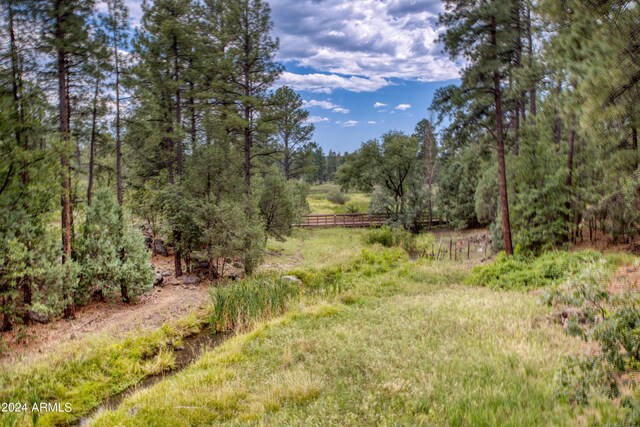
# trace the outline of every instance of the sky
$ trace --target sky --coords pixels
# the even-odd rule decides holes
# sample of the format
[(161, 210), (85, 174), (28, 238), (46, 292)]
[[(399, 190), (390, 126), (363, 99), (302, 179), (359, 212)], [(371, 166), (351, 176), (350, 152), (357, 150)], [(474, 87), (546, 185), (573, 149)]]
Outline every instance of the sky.
[[(270, 0), (274, 25), (273, 34), (281, 42), (277, 59), (286, 68), (276, 86), (288, 85), (300, 93), (310, 114), (310, 121), (317, 127), (313, 138), (326, 151), (353, 152), (363, 142), (380, 136), (390, 130), (399, 130), (411, 133), (419, 119), (431, 117), (428, 109), (436, 88), (458, 82), (460, 64), (450, 60), (436, 38), (445, 29), (438, 25), (437, 18), (442, 9), (441, 0)], [(134, 26), (141, 16), (140, 0), (127, 0)]]

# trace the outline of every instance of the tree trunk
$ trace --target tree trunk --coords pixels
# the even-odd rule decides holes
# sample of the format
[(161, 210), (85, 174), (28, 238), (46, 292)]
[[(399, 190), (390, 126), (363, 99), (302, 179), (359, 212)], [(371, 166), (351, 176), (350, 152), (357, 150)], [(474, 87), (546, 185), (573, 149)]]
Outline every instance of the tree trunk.
[(179, 179), (181, 178), (183, 169), (183, 146), (180, 132), (182, 128), (181, 105), (180, 73), (179, 64), (179, 50), (176, 36), (173, 37), (174, 69), (174, 80), (176, 84), (176, 91), (175, 95), (176, 99), (176, 107), (175, 118), (176, 122), (175, 129), (179, 132), (175, 147), (176, 151), (177, 175)]
[(285, 136), (284, 141), (284, 170), (285, 180), (289, 181), (290, 177), (290, 156), (289, 147), (288, 136)]
[[(176, 171), (179, 184), (181, 181), (183, 169), (183, 150), (181, 132), (182, 125), (181, 108), (180, 70), (179, 67), (179, 50), (176, 35), (173, 39), (174, 67), (174, 80), (176, 83), (176, 94), (175, 92), (176, 102), (175, 121), (176, 121), (174, 129), (178, 131), (178, 137), (175, 144), (176, 154)], [(179, 277), (183, 275), (182, 266), (182, 258), (179, 246), (181, 239), (181, 234), (178, 230), (173, 230), (174, 250), (174, 262), (175, 276)]]
[[(526, 27), (528, 42), (528, 59), (530, 71), (533, 67), (533, 39), (531, 25), (531, 9), (530, 5), (526, 5), (527, 12)], [(529, 90), (529, 111), (532, 116), (535, 117), (537, 113), (537, 105), (536, 107), (537, 98), (536, 83), (531, 81), (531, 86)]]
[(251, 156), (252, 138), (250, 126), (250, 122), (251, 114), (250, 107), (246, 106), (244, 110), (244, 116), (247, 124), (244, 130), (244, 169), (245, 191), (248, 194), (250, 194), (251, 188)]
[(114, 35), (114, 55), (115, 77), (116, 110), (115, 124), (116, 130), (116, 188), (117, 198), (119, 206), (123, 206), (123, 188), (122, 165), (122, 152), (121, 129), (120, 96), (120, 68), (118, 46), (118, 34), (116, 18), (114, 13)]
[(638, 160), (638, 131), (636, 126), (632, 126), (632, 148), (634, 152), (634, 170), (637, 170), (639, 161)]
[[(59, 44), (57, 50), (58, 96), (59, 100), (59, 133), (63, 144), (61, 158), (61, 185), (62, 189), (61, 200), (61, 221), (62, 243), (62, 262), (64, 263), (70, 259), (72, 251), (71, 232), (71, 172), (69, 159), (66, 152), (69, 138), (69, 114), (67, 76), (67, 53), (63, 45), (66, 35), (63, 28), (64, 20), (61, 0), (56, 0), (56, 29), (55, 36)], [(64, 314), (66, 318), (73, 318), (75, 315), (75, 305), (73, 291), (70, 295), (65, 291), (63, 297), (67, 303)]]
[[(559, 145), (561, 141), (562, 121), (560, 114), (560, 111), (556, 108), (555, 126), (554, 131), (554, 140), (557, 145)], [(558, 77), (556, 92), (559, 98), (562, 90), (561, 82)]]
[(90, 148), (90, 153), (88, 171), (87, 201), (87, 205), (91, 206), (92, 201), (94, 177), (95, 155), (95, 148), (97, 132), (97, 107), (99, 91), (100, 79), (96, 77), (96, 81), (94, 95), (92, 110), (92, 123), (89, 150)]
[[(495, 136), (497, 145), (499, 182), (499, 189), (501, 202), (502, 222), (502, 226), (505, 250), (507, 255), (513, 255), (510, 224), (508, 200), (504, 141), (502, 103), (499, 70), (494, 70), (493, 75), (495, 114), (496, 123)], [(491, 43), (497, 51), (497, 29), (496, 18), (492, 16), (491, 25)]]

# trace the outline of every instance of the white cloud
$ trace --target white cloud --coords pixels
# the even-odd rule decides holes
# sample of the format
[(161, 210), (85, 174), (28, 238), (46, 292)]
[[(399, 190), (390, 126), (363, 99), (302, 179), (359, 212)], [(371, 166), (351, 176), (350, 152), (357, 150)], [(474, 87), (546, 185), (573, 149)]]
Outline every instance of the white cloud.
[(333, 74), (321, 74), (317, 73), (311, 74), (297, 74), (284, 71), (278, 82), (278, 85), (286, 85), (298, 90), (319, 93), (330, 93), (334, 90), (338, 89), (342, 89), (354, 92), (374, 92), (383, 87), (391, 85), (391, 83), (385, 79), (377, 77), (373, 78), (364, 78), (355, 76), (347, 77), (340, 76)]
[(312, 108), (316, 107), (328, 110), (330, 110), (335, 113), (348, 114), (350, 110), (342, 107), (331, 102), (327, 100), (314, 100), (307, 101), (303, 101), (303, 108)]
[(309, 116), (306, 121), (308, 123), (318, 123), (329, 122), (329, 119), (325, 117), (315, 116)]
[(373, 104), (374, 108), (379, 108), (386, 107), (389, 105), (384, 103), (378, 102), (377, 102)]
[(367, 123), (371, 125), (374, 125), (378, 123), (375, 121), (368, 121)]
[(409, 104), (400, 104), (394, 108), (397, 110), (404, 111), (410, 109), (412, 106)]
[(335, 108), (338, 108), (339, 106), (329, 101), (325, 100), (317, 100), (313, 99), (315, 100), (303, 101), (303, 107), (306, 108), (310, 108), (317, 107), (325, 109), (331, 110)]
[(347, 120), (349, 121), (340, 122), (342, 121), (337, 121), (336, 124), (337, 124), (344, 127), (353, 127), (359, 124), (359, 122), (354, 120)]
[(356, 1), (338, 0), (315, 0), (271, 0), (275, 35), (280, 38), (279, 60), (290, 61), (298, 65), (329, 73), (384, 79), (395, 78), (424, 81), (440, 81), (458, 78), (461, 64), (451, 61), (444, 53), (437, 39), (444, 29), (437, 21), (437, 14), (443, 10), (439, 0), (360, 0)]

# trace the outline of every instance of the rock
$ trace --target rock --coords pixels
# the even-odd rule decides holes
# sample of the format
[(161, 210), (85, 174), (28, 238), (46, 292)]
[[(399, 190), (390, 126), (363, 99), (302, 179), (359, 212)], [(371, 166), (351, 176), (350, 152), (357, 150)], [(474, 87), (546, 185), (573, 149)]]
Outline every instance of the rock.
[(194, 269), (197, 271), (208, 271), (209, 267), (209, 262), (207, 261), (200, 261), (195, 264)]
[(172, 275), (173, 274), (171, 270), (163, 270), (161, 274), (163, 277), (167, 277)]
[(193, 275), (188, 275), (184, 277), (182, 281), (184, 285), (196, 285), (198, 284), (200, 280), (197, 276)]
[(240, 280), (240, 276), (237, 274), (233, 272), (232, 272), (228, 274), (228, 278), (232, 281), (235, 281)]
[(45, 324), (49, 322), (50, 320), (49, 315), (45, 314), (39, 313), (29, 310), (28, 314), (30, 319), (35, 322)]
[(165, 257), (168, 256), (167, 248), (166, 247), (165, 242), (161, 239), (156, 239), (153, 243), (153, 252), (158, 255)]
[(177, 279), (176, 278), (172, 279), (169, 283), (170, 285), (177, 286), (182, 285), (182, 283)]
[(280, 279), (284, 282), (292, 283), (297, 284), (302, 284), (302, 282), (298, 277), (291, 275), (287, 275), (289, 276), (284, 276)]
[(164, 280), (164, 279), (163, 275), (159, 274), (156, 274), (155, 277), (154, 282), (154, 286), (160, 286), (163, 284)]

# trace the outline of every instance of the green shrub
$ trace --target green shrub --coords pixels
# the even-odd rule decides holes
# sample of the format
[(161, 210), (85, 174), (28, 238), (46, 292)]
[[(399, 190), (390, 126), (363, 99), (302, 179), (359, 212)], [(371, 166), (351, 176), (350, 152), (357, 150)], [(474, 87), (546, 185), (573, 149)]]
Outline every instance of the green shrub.
[(499, 254), (493, 263), (475, 267), (465, 282), (469, 284), (504, 289), (522, 289), (542, 287), (561, 283), (571, 275), (576, 273), (590, 262), (604, 259), (603, 255), (594, 251), (568, 252), (559, 251), (546, 253), (537, 258), (521, 255), (507, 256), (503, 253)]
[[(564, 322), (566, 333), (596, 344), (600, 349), (578, 357), (568, 357), (557, 377), (557, 395), (571, 402), (586, 405), (594, 395), (602, 395), (611, 399), (620, 397), (623, 389), (625, 373), (637, 372), (640, 368), (640, 294), (636, 292), (620, 295), (611, 295), (606, 288), (610, 271), (604, 261), (590, 263), (559, 287), (550, 292), (546, 302), (561, 309), (566, 318)], [(627, 406), (622, 408), (627, 420), (638, 420), (638, 402), (626, 395)], [(613, 425), (638, 425), (635, 423)]]
[(366, 243), (371, 245), (378, 244), (388, 248), (395, 247), (399, 247), (405, 250), (410, 255), (415, 255), (418, 251), (418, 244), (415, 236), (403, 228), (384, 226), (378, 229), (370, 231), (365, 238)]
[(210, 323), (216, 331), (222, 331), (245, 330), (255, 323), (281, 314), (287, 309), (290, 301), (298, 296), (300, 292), (300, 286), (280, 279), (274, 276), (263, 276), (248, 279), (222, 287), (213, 288), (211, 294), (213, 305)]
[(338, 190), (332, 190), (327, 194), (326, 199), (334, 204), (343, 205), (349, 201), (350, 197), (344, 193)]
[(130, 225), (127, 214), (118, 205), (114, 196), (110, 191), (103, 189), (96, 192), (91, 206), (87, 209), (86, 218), (78, 244), (78, 262), (80, 266), (80, 281), (76, 297), (78, 303), (86, 302), (95, 290), (105, 297), (113, 297), (118, 294), (127, 302), (151, 289), (153, 282), (153, 270), (149, 260), (149, 254), (144, 244), (142, 235)]

